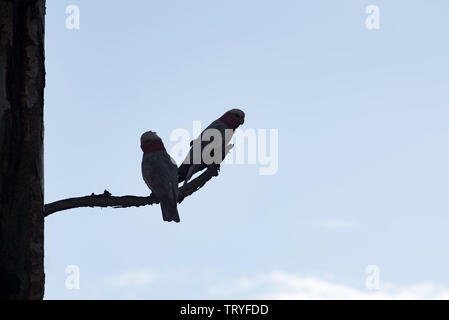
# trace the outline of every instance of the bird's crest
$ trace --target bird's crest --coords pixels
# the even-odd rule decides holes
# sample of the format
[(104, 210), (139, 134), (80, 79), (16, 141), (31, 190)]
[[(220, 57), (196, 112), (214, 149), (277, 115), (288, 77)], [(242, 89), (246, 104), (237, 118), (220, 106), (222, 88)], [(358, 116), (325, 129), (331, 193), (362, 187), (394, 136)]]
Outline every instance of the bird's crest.
[(142, 133), (141, 139), (141, 143), (157, 140), (161, 140), (161, 139), (157, 134), (157, 133), (152, 131), (148, 131), (143, 134)]

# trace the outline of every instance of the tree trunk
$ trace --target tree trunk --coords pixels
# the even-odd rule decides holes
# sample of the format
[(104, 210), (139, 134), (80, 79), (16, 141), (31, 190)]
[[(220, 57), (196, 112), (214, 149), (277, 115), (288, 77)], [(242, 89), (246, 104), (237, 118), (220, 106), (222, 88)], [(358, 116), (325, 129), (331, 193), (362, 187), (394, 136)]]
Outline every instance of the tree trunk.
[(0, 299), (42, 299), (44, 292), (43, 246), (44, 236), (43, 196), (44, 192), (43, 175), (43, 97), (45, 82), (44, 55), (44, 30), (45, 0), (0, 0)]

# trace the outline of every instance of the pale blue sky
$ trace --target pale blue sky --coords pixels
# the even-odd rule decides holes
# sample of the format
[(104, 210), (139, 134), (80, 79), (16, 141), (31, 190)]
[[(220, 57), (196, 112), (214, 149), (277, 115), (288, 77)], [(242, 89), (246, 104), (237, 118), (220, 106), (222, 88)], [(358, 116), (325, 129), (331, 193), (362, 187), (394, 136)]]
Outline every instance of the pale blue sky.
[[(279, 172), (274, 176), (259, 176), (257, 165), (224, 165), (220, 176), (180, 205), (181, 224), (163, 223), (158, 206), (127, 209), (78, 209), (54, 214), (46, 219), (45, 244), (46, 298), (250, 298), (258, 295), (235, 284), (240, 280), (280, 272), (296, 277), (310, 277), (365, 292), (365, 267), (374, 263), (381, 269), (381, 286), (388, 283), (401, 288), (427, 282), (449, 288), (447, 244), (449, 240), (448, 162), (449, 116), (449, 4), (446, 0), (420, 1), (285, 1), (246, 0), (214, 1), (161, 1), (47, 0), (46, 51), (47, 82), (45, 102), (45, 202), (101, 192), (106, 188), (115, 195), (145, 195), (149, 192), (141, 177), (139, 138), (145, 130), (156, 130), (170, 148), (169, 134), (174, 128), (192, 129), (192, 120), (202, 120), (205, 126), (232, 107), (241, 107), (247, 113), (245, 128), (279, 129)], [(380, 30), (365, 29), (365, 7), (372, 4), (380, 6)], [(66, 265), (79, 265), (81, 290), (65, 289)], [(80, 30), (67, 30), (65, 8), (73, 3), (80, 7)], [(258, 290), (271, 294), (270, 282)]]

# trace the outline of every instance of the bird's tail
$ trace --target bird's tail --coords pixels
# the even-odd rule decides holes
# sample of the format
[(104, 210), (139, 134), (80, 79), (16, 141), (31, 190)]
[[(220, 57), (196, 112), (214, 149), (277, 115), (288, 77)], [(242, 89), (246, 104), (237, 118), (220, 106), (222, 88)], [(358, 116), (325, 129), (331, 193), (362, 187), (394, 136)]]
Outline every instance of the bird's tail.
[(161, 207), (163, 219), (165, 221), (171, 222), (169, 221), (174, 221), (178, 223), (180, 222), (180, 218), (178, 213), (176, 201), (173, 205), (172, 203), (161, 202)]

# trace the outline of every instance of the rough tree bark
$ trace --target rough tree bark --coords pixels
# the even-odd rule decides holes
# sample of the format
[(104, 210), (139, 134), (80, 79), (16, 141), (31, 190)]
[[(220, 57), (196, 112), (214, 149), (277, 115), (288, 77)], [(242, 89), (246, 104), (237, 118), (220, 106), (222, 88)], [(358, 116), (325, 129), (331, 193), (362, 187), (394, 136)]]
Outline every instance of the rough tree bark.
[(44, 55), (44, 30), (45, 0), (0, 0), (0, 299), (42, 299), (44, 292), (43, 241), (44, 224), (43, 179), (43, 97), (45, 82)]

